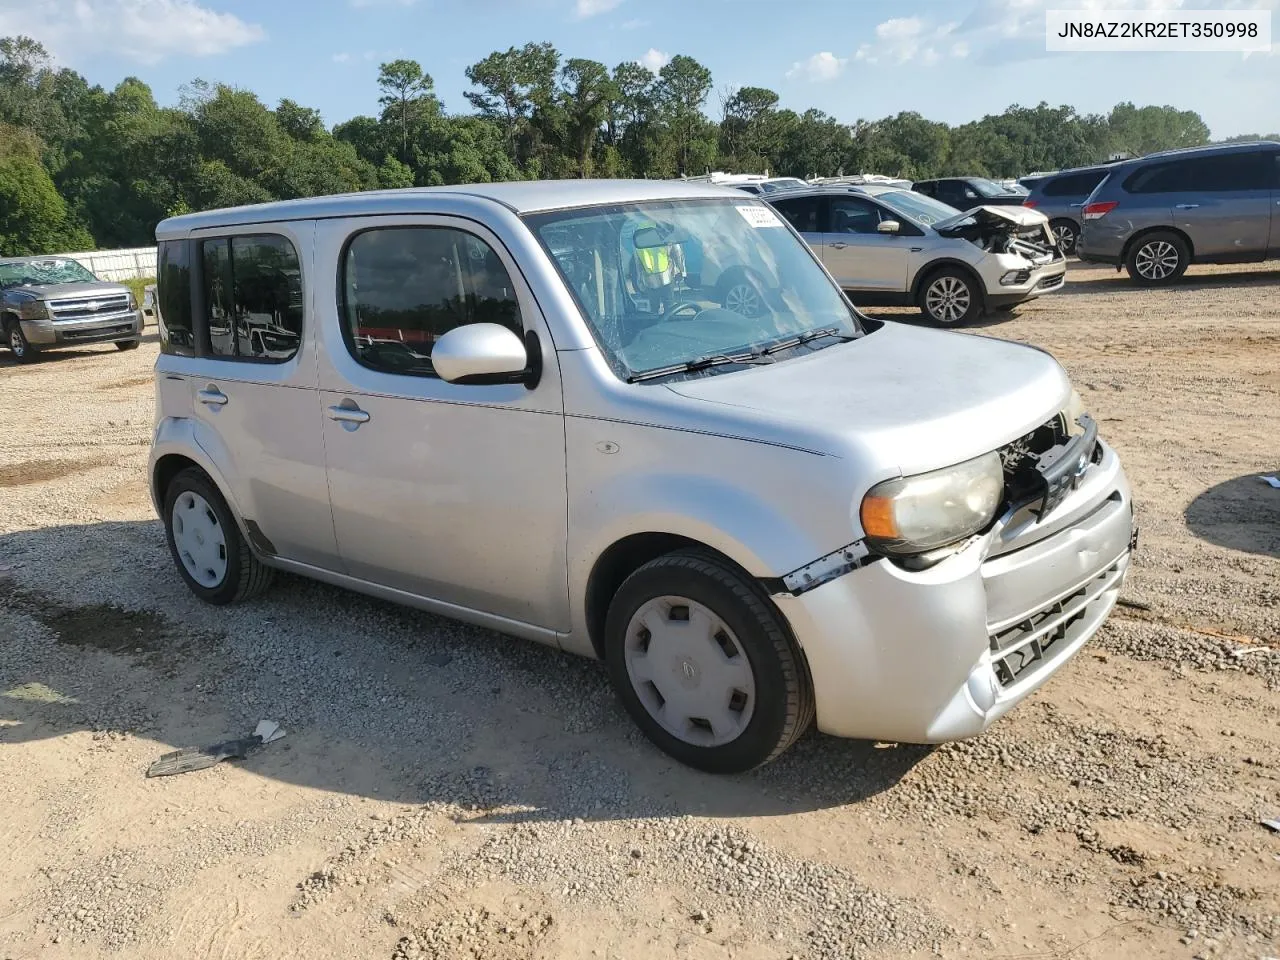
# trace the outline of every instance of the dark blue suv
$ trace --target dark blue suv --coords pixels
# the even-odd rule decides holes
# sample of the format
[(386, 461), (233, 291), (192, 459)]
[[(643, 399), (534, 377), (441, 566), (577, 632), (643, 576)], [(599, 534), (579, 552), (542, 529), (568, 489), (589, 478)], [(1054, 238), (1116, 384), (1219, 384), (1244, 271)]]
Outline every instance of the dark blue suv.
[(1077, 252), (1081, 260), (1125, 266), (1132, 280), (1148, 287), (1173, 283), (1191, 263), (1244, 263), (1280, 258), (1280, 143), (1266, 141), (1168, 151), (1117, 164), (1086, 200)]

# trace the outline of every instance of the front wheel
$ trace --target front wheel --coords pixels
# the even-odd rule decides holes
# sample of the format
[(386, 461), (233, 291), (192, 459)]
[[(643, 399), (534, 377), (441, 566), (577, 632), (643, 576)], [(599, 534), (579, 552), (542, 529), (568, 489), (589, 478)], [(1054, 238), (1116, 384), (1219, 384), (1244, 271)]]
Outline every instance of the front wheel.
[(680, 551), (654, 559), (627, 578), (611, 602), (606, 622), (605, 657), (612, 682), (629, 714), (649, 739), (669, 755), (690, 766), (713, 773), (740, 773), (778, 757), (807, 729), (814, 717), (814, 695), (805, 663), (782, 618), (749, 580), (713, 555), (699, 551)]
[(6, 334), (6, 343), (16, 362), (21, 364), (32, 363), (37, 359), (37, 352), (28, 342), (22, 330), (20, 323), (16, 320), (11, 320), (8, 324)]
[(1160, 286), (1172, 283), (1184, 273), (1189, 263), (1189, 250), (1185, 241), (1177, 234), (1166, 231), (1157, 231), (1140, 238), (1131, 248), (1126, 259), (1126, 269), (1132, 281), (1144, 286)]
[(182, 471), (170, 482), (165, 494), (164, 515), (168, 545), (180, 574), (193, 594), (212, 605), (226, 605), (246, 600), (262, 592), (271, 582), (273, 571), (253, 555), (224, 499), (214, 484), (202, 470), (193, 467)]
[(116, 346), (119, 351), (130, 351), (138, 348), (140, 344), (140, 340), (129, 340), (127, 341), (120, 341), (116, 342)]
[(739, 269), (731, 271), (718, 283), (717, 298), (723, 308), (750, 320), (764, 315), (768, 309), (762, 286), (748, 270)]
[(983, 311), (982, 297), (971, 275), (959, 268), (946, 267), (929, 276), (920, 289), (918, 305), (926, 318), (942, 326), (960, 326), (975, 320)]

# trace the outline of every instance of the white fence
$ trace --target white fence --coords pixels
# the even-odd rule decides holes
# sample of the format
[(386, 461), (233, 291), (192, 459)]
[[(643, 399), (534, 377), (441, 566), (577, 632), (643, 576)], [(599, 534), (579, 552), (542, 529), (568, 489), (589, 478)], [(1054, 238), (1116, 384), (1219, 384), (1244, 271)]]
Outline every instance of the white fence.
[(57, 254), (56, 256), (76, 260), (100, 278), (104, 280), (115, 281), (155, 277), (157, 266), (157, 248), (149, 247), (119, 250), (82, 252)]

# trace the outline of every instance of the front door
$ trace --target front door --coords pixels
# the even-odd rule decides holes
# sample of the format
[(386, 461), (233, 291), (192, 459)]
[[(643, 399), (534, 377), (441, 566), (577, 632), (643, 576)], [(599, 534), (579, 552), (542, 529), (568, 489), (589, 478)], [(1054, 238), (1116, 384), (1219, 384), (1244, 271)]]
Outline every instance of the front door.
[[(568, 629), (566, 550), (567, 504), (563, 401), (555, 352), (538, 309), (500, 241), (473, 223), (444, 216), (344, 221), (344, 230), (319, 230), (317, 261), (339, 280), (338, 297), (323, 310), (324, 348), (320, 364), (320, 397), (334, 528), (348, 575), (464, 608), (551, 630)], [(501, 322), (521, 335), (533, 331), (543, 359), (539, 385), (450, 385), (434, 374), (430, 359), (434, 339), (456, 326), (473, 322)]]
[(836, 196), (829, 199), (828, 224), (822, 238), (821, 255), (825, 265), (842, 287), (848, 290), (893, 293), (905, 292), (907, 288), (907, 260), (910, 244), (906, 237), (878, 232), (879, 223), (890, 218), (889, 214), (868, 198), (853, 196)]

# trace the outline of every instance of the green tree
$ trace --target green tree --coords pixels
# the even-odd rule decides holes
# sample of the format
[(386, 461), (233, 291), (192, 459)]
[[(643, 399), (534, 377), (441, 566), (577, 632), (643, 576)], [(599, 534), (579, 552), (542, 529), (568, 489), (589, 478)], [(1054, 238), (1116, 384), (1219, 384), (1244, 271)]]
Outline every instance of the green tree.
[(439, 114), (439, 103), (433, 92), (434, 84), (432, 79), (415, 60), (399, 59), (381, 65), (378, 80), (379, 87), (382, 93), (379, 99), (385, 110), (384, 116), (393, 117), (400, 130), (401, 138), (401, 160), (407, 160), (411, 127), (422, 120), (425, 116)]
[(73, 221), (49, 174), (40, 161), (40, 143), (31, 134), (0, 123), (0, 254), (5, 256), (79, 251), (93, 248), (93, 240), (87, 231)]
[(1197, 112), (1179, 110), (1172, 106), (1146, 106), (1139, 108), (1130, 102), (1122, 102), (1113, 108), (1107, 120), (1110, 148), (1114, 151), (1125, 151), (1137, 156), (1161, 150), (1202, 145), (1209, 142), (1210, 130)]
[(465, 69), (468, 82), (481, 89), (465, 93), (465, 97), (483, 116), (499, 123), (504, 131), (510, 158), (519, 163), (518, 137), (527, 125), (536, 108), (548, 105), (552, 100), (556, 73), (559, 63), (559, 54), (550, 43), (530, 43), (521, 48), (510, 47), (506, 52), (495, 52)]
[(569, 59), (561, 70), (562, 91), (561, 95), (567, 116), (567, 127), (579, 178), (592, 176), (592, 154), (597, 144), (601, 129), (610, 115), (619, 94), (607, 68), (601, 63), (584, 59)]
[(712, 126), (702, 112), (712, 86), (711, 72), (697, 61), (685, 55), (677, 55), (661, 69), (655, 89), (655, 98), (662, 112), (663, 118), (674, 138), (679, 173), (687, 175), (696, 169), (710, 164), (715, 159), (715, 142), (710, 137)]

